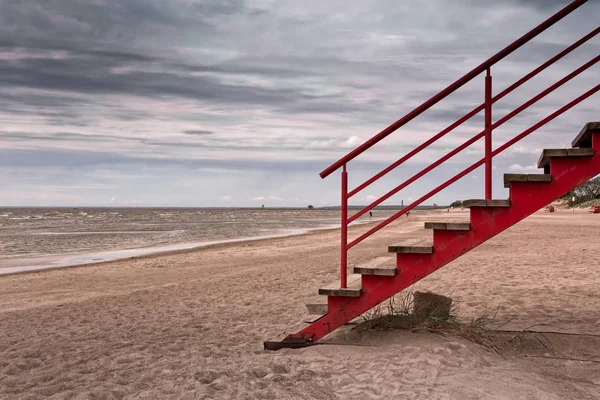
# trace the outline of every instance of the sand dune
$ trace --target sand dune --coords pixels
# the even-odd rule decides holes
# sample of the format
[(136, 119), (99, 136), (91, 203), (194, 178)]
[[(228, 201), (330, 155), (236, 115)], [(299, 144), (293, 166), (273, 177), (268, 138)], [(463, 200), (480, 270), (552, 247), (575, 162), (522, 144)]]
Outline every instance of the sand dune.
[[(319, 232), (297, 237), (216, 246), (197, 250), (69, 269), (0, 277), (0, 398), (11, 399), (385, 399), (600, 399), (600, 338), (596, 337), (600, 323), (600, 218), (584, 213), (536, 214), (419, 283), (418, 288), (452, 296), (460, 302), (460, 314), (465, 318), (496, 310), (498, 320), (510, 320), (506, 330), (534, 329), (559, 333), (546, 335), (548, 349), (531, 335), (516, 344), (511, 333), (498, 335), (501, 354), (490, 353), (459, 337), (397, 331), (363, 331), (347, 326), (323, 340), (323, 345), (300, 350), (262, 351), (262, 341), (292, 331), (306, 315), (304, 304), (314, 299), (317, 288), (337, 279), (337, 231)], [(424, 215), (415, 215), (397, 222), (350, 253), (353, 264), (384, 254), (385, 247), (405, 235), (431, 235), (421, 229)], [(467, 219), (466, 211), (427, 217), (428, 220)]]

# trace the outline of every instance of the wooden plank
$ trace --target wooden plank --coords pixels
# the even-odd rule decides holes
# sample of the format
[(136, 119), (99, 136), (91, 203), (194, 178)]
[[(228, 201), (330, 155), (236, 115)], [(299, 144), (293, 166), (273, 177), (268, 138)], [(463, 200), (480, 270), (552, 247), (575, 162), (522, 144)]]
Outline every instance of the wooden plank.
[(594, 155), (593, 149), (589, 148), (576, 148), (574, 149), (544, 149), (538, 161), (538, 168), (544, 168), (548, 166), (550, 162), (550, 158), (557, 157), (590, 157)]
[(510, 182), (551, 182), (551, 174), (504, 174), (504, 187), (506, 188), (510, 187)]
[(392, 253), (417, 254), (433, 254), (433, 246), (389, 246), (388, 251)]
[(358, 266), (354, 267), (353, 270), (354, 274), (366, 275), (389, 276), (395, 276), (397, 271), (396, 268), (395, 257), (391, 256), (381, 256), (383, 257), (378, 257)]
[(405, 242), (398, 245), (393, 245), (388, 247), (388, 252), (395, 253), (400, 253), (423, 254), (433, 254), (433, 248), (432, 241), (427, 239), (418, 239)]
[(362, 293), (362, 288), (353, 288), (347, 287), (349, 288), (323, 288), (319, 289), (319, 295), (331, 296), (348, 297), (360, 297)]
[(572, 142), (572, 147), (581, 148), (591, 148), (592, 144), (592, 133), (596, 132), (600, 132), (600, 122), (588, 122), (583, 128), (577, 136)]
[(328, 308), (328, 304), (326, 303), (309, 303), (311, 304), (306, 304), (306, 305), (309, 315), (323, 315), (327, 314)]
[(497, 200), (472, 199), (463, 201), (463, 205), (465, 208), (478, 207), (502, 207), (506, 208), (511, 206), (510, 200), (505, 200), (501, 199)]
[(361, 285), (361, 275), (357, 274), (350, 274), (347, 279), (347, 288), (340, 288), (339, 283), (335, 283), (331, 285), (325, 287), (318, 290), (319, 295), (333, 296), (352, 297), (358, 297), (362, 294)]
[(568, 149), (543, 149), (537, 164), (538, 168), (543, 168), (550, 163), (549, 162), (550, 157), (567, 157), (568, 155)]
[(397, 268), (381, 268), (375, 267), (371, 268), (365, 267), (354, 267), (353, 272), (357, 274), (365, 275), (386, 276), (395, 276), (397, 272)]
[(449, 230), (466, 231), (470, 230), (470, 223), (465, 223), (443, 222), (425, 222), (424, 227), (426, 229), (445, 230)]
[(487, 201), (484, 199), (469, 199), (471, 200), (467, 200), (463, 201), (463, 207), (467, 208), (474, 207), (487, 207)]

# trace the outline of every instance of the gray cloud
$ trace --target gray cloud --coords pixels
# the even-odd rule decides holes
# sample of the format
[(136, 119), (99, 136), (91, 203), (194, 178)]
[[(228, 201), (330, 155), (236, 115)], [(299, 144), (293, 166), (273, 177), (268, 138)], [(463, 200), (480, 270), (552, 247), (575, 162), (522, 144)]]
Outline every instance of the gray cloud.
[(525, 6), (530, 7), (534, 7), (541, 10), (546, 11), (551, 11), (565, 6), (571, 1), (559, 0), (510, 0), (513, 2)]
[[(32, 150), (14, 150), (8, 151), (0, 149), (0, 167), (22, 167), (26, 168), (37, 167), (43, 168), (54, 167), (80, 168), (85, 167), (130, 165), (128, 166), (175, 166), (196, 169), (248, 170), (270, 171), (274, 173), (281, 173), (285, 171), (300, 171), (315, 175), (327, 164), (328, 160), (321, 160), (313, 161), (299, 160), (283, 163), (279, 161), (247, 159), (226, 160), (218, 159), (191, 159), (187, 158), (162, 160), (156, 158), (123, 154), (111, 154), (89, 151)], [(376, 163), (362, 162), (357, 165), (372, 171), (385, 167), (384, 163)]]
[(290, 111), (327, 112), (349, 112), (356, 108), (345, 103), (340, 95), (315, 95), (304, 93), (301, 89), (285, 87), (275, 89), (252, 86), (245, 84), (224, 84), (213, 78), (180, 74), (176, 71), (149, 72), (136, 70), (129, 73), (112, 73), (111, 69), (123, 66), (111, 57), (80, 57), (76, 56), (65, 59), (34, 58), (16, 62), (0, 62), (0, 84), (4, 87), (16, 87), (86, 94), (109, 95), (135, 95), (144, 97), (163, 96), (174, 96), (209, 102), (239, 103), (246, 104), (259, 104), (278, 108), (288, 106)]
[(211, 135), (215, 133), (213, 131), (203, 130), (185, 130), (184, 133), (190, 135), (200, 135), (198, 136)]
[(138, 141), (138, 138), (117, 136), (94, 134), (85, 134), (69, 132), (56, 132), (41, 134), (42, 133), (26, 132), (2, 132), (2, 140), (23, 141), (39, 140), (46, 141), (71, 141), (94, 142), (103, 142), (109, 140), (113, 141), (116, 140), (121, 140)]
[(214, 27), (203, 18), (194, 18), (193, 4), (179, 1), (171, 6), (156, 0), (147, 1), (135, 0), (124, 2), (113, 2), (78, 0), (45, 2), (33, 0), (5, 0), (0, 5), (1, 37), (7, 42), (17, 45), (32, 45), (45, 48), (85, 49), (90, 48), (118, 49), (134, 43), (147, 46), (157, 34), (167, 40), (175, 35), (177, 29), (184, 33), (190, 31), (207, 33), (214, 32)]
[[(81, 170), (80, 180), (95, 179), (94, 170), (110, 166), (115, 174), (144, 175), (150, 168), (157, 181), (177, 181), (176, 176), (193, 180), (190, 169), (214, 186), (214, 199), (220, 199), (219, 188), (234, 187), (245, 193), (233, 193), (235, 198), (249, 198), (252, 187), (313, 194), (326, 203), (338, 202), (337, 182), (320, 181), (316, 174), (331, 162), (397, 119), (565, 5), (567, 1), (515, 0), (500, 2), (434, 0), (427, 9), (416, 3), (378, 0), (351, 3), (339, 0), (300, 3), (230, 0), (133, 0), (125, 2), (98, 0), (4, 0), (0, 5), (0, 171), (36, 170), (43, 176), (47, 169)], [(483, 78), (478, 78), (350, 164), (351, 180), (360, 181), (396, 159), (482, 102)], [(596, 27), (600, 10), (589, 4), (493, 68), (494, 94)], [(494, 106), (495, 120), (600, 52), (597, 38)], [(500, 144), (595, 84), (598, 65), (494, 133)], [(585, 121), (595, 118), (594, 107), (582, 105), (544, 128), (544, 134), (528, 138), (523, 144), (528, 150), (567, 143)], [(404, 178), (483, 128), (482, 113), (432, 147), (426, 155), (395, 173), (392, 178)], [(472, 152), (454, 161), (446, 170), (434, 172), (410, 196), (475, 160), (480, 154)], [(532, 164), (525, 159), (533, 156), (525, 151), (500, 158), (497, 168)], [(19, 186), (7, 171), (5, 191)], [(174, 196), (187, 197), (187, 191), (173, 187)], [(294, 178), (276, 181), (272, 176), (285, 174)], [(375, 185), (371, 194), (389, 188)], [(158, 184), (149, 193), (164, 192)], [(279, 198), (292, 197), (269, 190)], [(473, 192), (471, 184), (459, 187)]]
[[(527, 8), (533, 8), (541, 11), (546, 13), (555, 11), (569, 4), (571, 0), (508, 0), (508, 2), (520, 7)], [(497, 5), (496, 1), (490, 0), (460, 0), (464, 3), (468, 4), (472, 6), (485, 7), (493, 7)]]

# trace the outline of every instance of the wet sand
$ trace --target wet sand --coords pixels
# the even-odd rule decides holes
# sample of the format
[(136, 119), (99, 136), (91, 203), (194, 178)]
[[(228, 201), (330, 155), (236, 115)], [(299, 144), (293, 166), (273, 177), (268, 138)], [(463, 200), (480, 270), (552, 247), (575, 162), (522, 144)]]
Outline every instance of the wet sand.
[(291, 229), (283, 233), (239, 238), (215, 241), (182, 243), (177, 243), (165, 245), (129, 249), (113, 250), (79, 254), (58, 256), (48, 256), (32, 258), (17, 258), (0, 262), (0, 275), (16, 274), (20, 273), (93, 264), (157, 254), (174, 252), (184, 250), (197, 249), (203, 247), (212, 246), (218, 244), (230, 244), (274, 238), (280, 238), (301, 235), (309, 232), (322, 230), (335, 229), (331, 227), (323, 227), (325, 228), (303, 229)]
[[(462, 338), (401, 331), (361, 331), (347, 325), (323, 340), (323, 345), (300, 350), (262, 351), (262, 341), (296, 330), (306, 315), (305, 303), (314, 301), (317, 288), (337, 279), (338, 231), (322, 231), (301, 236), (213, 246), (200, 249), (80, 267), (0, 277), (0, 398), (13, 399), (173, 399), (522, 399), (600, 399), (600, 245), (600, 216), (581, 212), (560, 211), (552, 214), (539, 212), (422, 281), (416, 288), (451, 296), (459, 302), (462, 319), (497, 311), (496, 319), (510, 321), (503, 329), (517, 331), (527, 328), (547, 332), (544, 347), (533, 336), (521, 335), (517, 347), (511, 333), (499, 334), (502, 354), (491, 353)], [(351, 265), (385, 254), (386, 246), (404, 237), (428, 237), (432, 233), (422, 229), (423, 220), (467, 220), (467, 212), (412, 215), (399, 221), (350, 252)], [(353, 236), (365, 227), (352, 227)]]

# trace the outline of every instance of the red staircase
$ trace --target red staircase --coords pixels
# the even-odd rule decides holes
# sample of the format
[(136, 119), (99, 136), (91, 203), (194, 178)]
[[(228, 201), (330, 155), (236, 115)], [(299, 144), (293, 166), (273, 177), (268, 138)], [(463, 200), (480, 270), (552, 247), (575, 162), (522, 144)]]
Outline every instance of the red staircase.
[[(323, 179), (338, 169), (342, 168), (341, 257), (340, 287), (319, 290), (319, 294), (328, 296), (327, 313), (298, 333), (289, 335), (281, 342), (265, 342), (265, 348), (273, 350), (285, 347), (303, 347), (309, 345), (457, 258), (530, 215), (569, 191), (600, 173), (600, 122), (589, 122), (574, 140), (571, 149), (544, 149), (537, 166), (543, 169), (543, 174), (504, 174), (504, 183), (510, 192), (508, 200), (492, 200), (492, 158), (532, 133), (600, 90), (600, 83), (496, 149), (492, 149), (492, 134), (493, 130), (600, 61), (600, 55), (596, 55), (591, 60), (493, 123), (491, 105), (600, 33), (600, 26), (495, 96), (492, 95), (491, 67), (587, 2), (589, 0), (575, 0), (553, 16), (396, 122), (324, 170), (320, 175)], [(349, 249), (480, 166), (485, 166), (485, 199), (464, 201), (464, 206), (470, 208), (470, 223), (426, 222), (424, 228), (433, 230), (433, 243), (429, 244), (389, 246), (388, 251), (396, 254), (396, 267), (390, 269), (375, 265), (353, 268), (361, 278), (349, 287), (347, 280), (347, 253)], [(347, 163), (482, 73), (485, 73), (485, 102), (353, 190), (348, 191)], [(347, 229), (349, 224), (424, 175), (482, 138), (485, 140), (485, 157), (480, 160), (352, 241), (348, 244)], [(481, 111), (485, 113), (485, 129), (349, 218), (347, 207), (349, 199)]]

